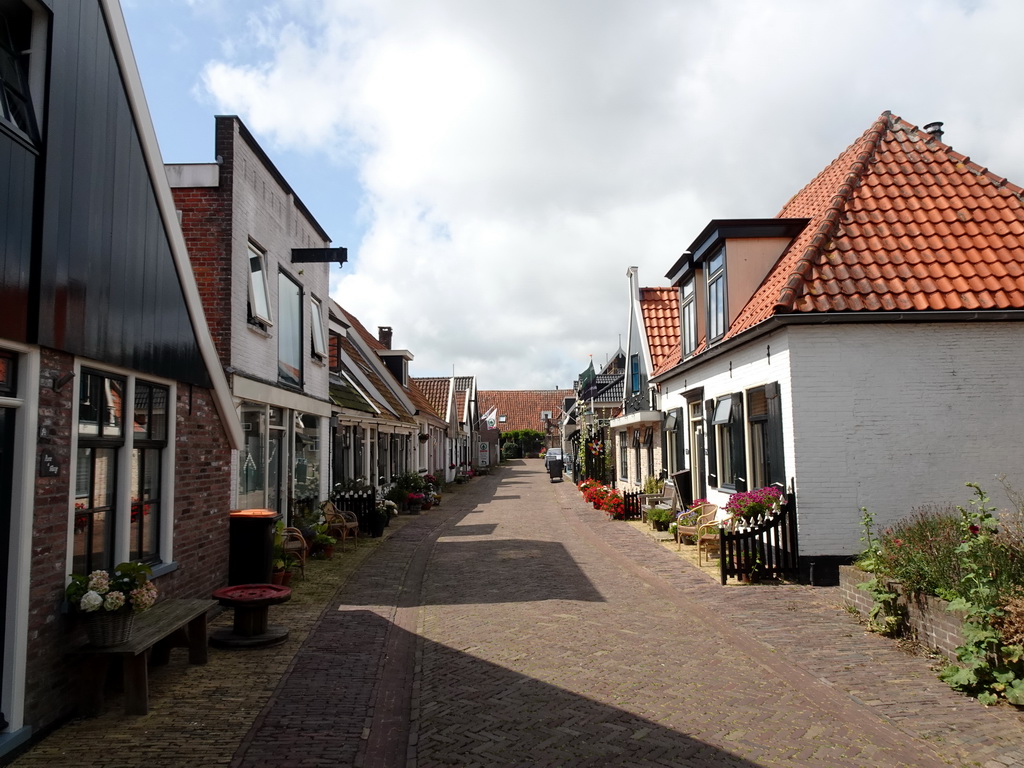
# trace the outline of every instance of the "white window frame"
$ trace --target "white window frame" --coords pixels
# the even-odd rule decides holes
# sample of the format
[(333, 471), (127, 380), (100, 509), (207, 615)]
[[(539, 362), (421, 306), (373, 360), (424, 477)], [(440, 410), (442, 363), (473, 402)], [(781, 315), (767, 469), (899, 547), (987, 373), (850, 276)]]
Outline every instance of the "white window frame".
[(314, 356), (320, 359), (326, 358), (327, 350), (326, 341), (324, 331), (322, 303), (316, 298), (311, 296), (310, 300), (311, 308), (311, 326), (312, 352)]
[(696, 300), (696, 279), (692, 277), (682, 285), (680, 295), (680, 312), (682, 331), (682, 353), (684, 358), (692, 354), (695, 350), (697, 345)]
[[(707, 266), (707, 339), (709, 343), (723, 337), (728, 329), (727, 293), (725, 251), (724, 246), (708, 259)], [(712, 265), (716, 260), (720, 260), (721, 264), (712, 271)], [(716, 306), (714, 303), (716, 298), (720, 299)]]
[[(74, 365), (76, 387), (81, 380), (83, 366), (99, 374), (124, 377), (126, 381), (124, 398), (127, 403), (134, 403), (136, 379), (168, 388), (168, 414), (166, 430), (167, 445), (161, 452), (161, 473), (164, 478), (176, 478), (176, 439), (177, 383), (160, 377), (83, 360), (76, 359)], [(175, 482), (169, 480), (161, 486), (161, 515), (159, 535), (159, 562), (153, 565), (154, 577), (175, 569), (173, 535), (175, 511)], [(131, 454), (135, 443), (133, 431), (128, 423), (125, 427), (125, 438), (117, 456), (118, 476), (115, 492), (117, 510), (131, 510)], [(65, 573), (73, 572), (73, 536), (74, 504), (77, 476), (77, 432), (72, 437), (69, 464), (68, 539)], [(130, 514), (118, 514), (115, 520), (112, 562), (117, 563), (129, 560), (130, 543)], [(71, 397), (72, 410), (71, 423), (77, 428), (79, 421), (79, 396)]]
[[(273, 326), (273, 320), (267, 275), (266, 254), (250, 242), (248, 246), (248, 277), (249, 309), (251, 318), (267, 326)], [(252, 269), (254, 260), (258, 261), (259, 270)]]

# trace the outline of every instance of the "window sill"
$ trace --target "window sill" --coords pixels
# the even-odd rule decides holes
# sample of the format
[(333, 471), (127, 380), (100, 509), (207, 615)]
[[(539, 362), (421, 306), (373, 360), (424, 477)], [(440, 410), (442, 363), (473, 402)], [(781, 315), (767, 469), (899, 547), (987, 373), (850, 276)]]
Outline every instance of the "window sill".
[(152, 569), (152, 574), (151, 578), (155, 579), (176, 571), (179, 567), (178, 563), (175, 561), (168, 563), (159, 563), (154, 565)]
[(271, 335), (268, 329), (261, 326), (252, 322), (247, 322), (247, 326), (250, 331), (264, 338), (271, 338)]

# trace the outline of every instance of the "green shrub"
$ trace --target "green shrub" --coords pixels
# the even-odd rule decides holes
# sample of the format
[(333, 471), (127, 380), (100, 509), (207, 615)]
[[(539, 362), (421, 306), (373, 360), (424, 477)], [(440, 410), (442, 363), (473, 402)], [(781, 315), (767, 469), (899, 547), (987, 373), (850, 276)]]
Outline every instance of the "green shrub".
[(911, 516), (899, 521), (880, 536), (874, 570), (888, 578), (900, 581), (905, 590), (911, 593), (935, 595), (949, 599), (958, 594), (957, 590), (962, 580), (961, 558), (957, 551), (961, 541), (961, 516), (953, 506), (939, 507), (925, 506), (914, 510)]
[(661, 508), (655, 507), (647, 511), (647, 518), (650, 523), (662, 523), (667, 524), (675, 521), (675, 512), (668, 508)]

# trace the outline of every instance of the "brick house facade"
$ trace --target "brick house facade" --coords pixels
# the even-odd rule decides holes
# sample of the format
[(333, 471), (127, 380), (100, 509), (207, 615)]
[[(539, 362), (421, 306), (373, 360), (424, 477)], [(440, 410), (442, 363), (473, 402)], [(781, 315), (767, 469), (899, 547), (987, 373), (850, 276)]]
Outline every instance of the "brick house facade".
[(0, 275), (4, 320), (0, 327), (0, 561), (4, 623), (0, 651), (0, 756), (74, 712), (76, 668), (66, 653), (83, 639), (74, 613), (63, 602), (69, 572), (83, 573), (134, 558), (150, 563), (160, 596), (202, 597), (225, 583), (231, 447), (241, 444), (242, 431), (204, 317), (117, 0), (15, 0), (0, 6), (0, 20), (26, 54), (3, 72), (27, 86), (21, 111), (11, 119), (0, 116), (0, 188), (5, 190), (0, 211)]
[(217, 116), (215, 130), (215, 163), (178, 164), (166, 166), (207, 319), (246, 431), (246, 443), (232, 461), (232, 508), (271, 508), (290, 520), (298, 513), (308, 512), (328, 494), (330, 477), (330, 425), (328, 320), (329, 302), (329, 264), (346, 260), (344, 248), (330, 248), (330, 239), (237, 116)]

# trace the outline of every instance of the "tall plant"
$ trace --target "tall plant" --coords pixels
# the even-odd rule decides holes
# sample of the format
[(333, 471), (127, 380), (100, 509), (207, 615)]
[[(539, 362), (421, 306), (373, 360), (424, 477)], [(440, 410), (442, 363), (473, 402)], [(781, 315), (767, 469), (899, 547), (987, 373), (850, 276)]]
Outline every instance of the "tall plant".
[(980, 486), (974, 483), (966, 483), (976, 492), (970, 509), (960, 507), (963, 541), (956, 551), (962, 555), (964, 595), (951, 601), (949, 609), (964, 612), (963, 632), (964, 643), (956, 649), (959, 665), (949, 664), (939, 676), (955, 689), (976, 695), (983, 704), (995, 704), (1001, 697), (1018, 706), (1024, 706), (1024, 646), (1006, 644), (998, 627), (1004, 615), (1002, 604), (1004, 600), (997, 573), (993, 568), (993, 555), (999, 547), (997, 540), (998, 523), (994, 515), (996, 508), (989, 505), (989, 498)]

